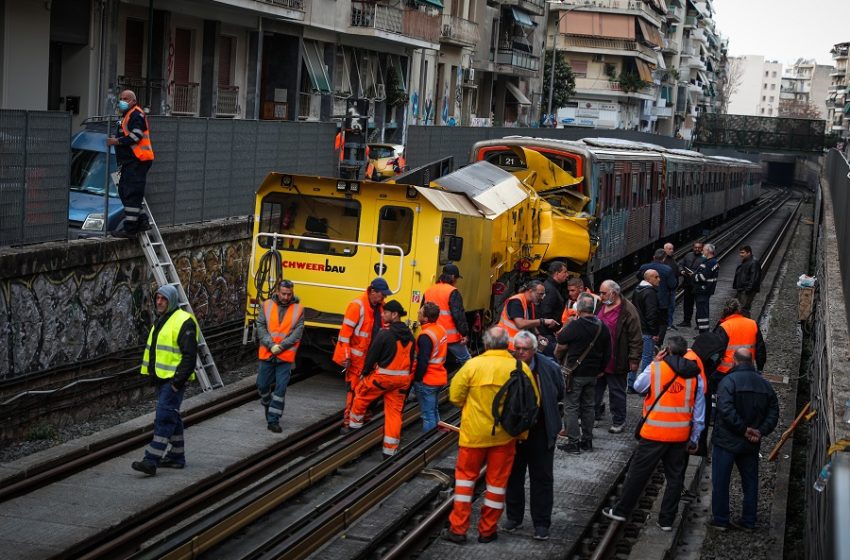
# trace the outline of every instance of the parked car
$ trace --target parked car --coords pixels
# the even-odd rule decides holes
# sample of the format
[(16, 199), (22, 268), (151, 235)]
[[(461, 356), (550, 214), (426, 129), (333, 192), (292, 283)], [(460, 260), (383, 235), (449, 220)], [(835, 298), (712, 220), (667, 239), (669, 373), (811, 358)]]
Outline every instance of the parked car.
[(398, 158), (404, 155), (404, 145), (375, 143), (377, 144), (368, 144), (369, 150), (369, 158), (375, 169), (375, 175), (378, 180), (395, 176), (400, 170), (399, 162)]
[(108, 218), (105, 230), (110, 231), (117, 229), (124, 216), (123, 206), (118, 195), (117, 187), (110, 175), (118, 170), (113, 147), (109, 151), (109, 178), (106, 169), (107, 160), (106, 139), (108, 135), (106, 122), (100, 121), (83, 123), (84, 128), (71, 138), (71, 157), (69, 211), (69, 239), (102, 235), (104, 223), (104, 185), (108, 184)]

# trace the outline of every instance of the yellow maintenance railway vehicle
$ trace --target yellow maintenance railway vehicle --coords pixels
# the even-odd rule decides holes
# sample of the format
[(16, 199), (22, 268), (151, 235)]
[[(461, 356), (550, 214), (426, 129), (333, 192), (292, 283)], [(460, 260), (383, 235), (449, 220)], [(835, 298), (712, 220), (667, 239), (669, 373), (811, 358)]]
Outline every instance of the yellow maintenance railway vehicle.
[[(544, 163), (534, 172), (534, 156), (517, 147), (517, 154), (528, 159), (530, 172), (522, 179), (487, 162), (478, 162), (434, 180), (424, 186), (270, 173), (257, 191), (251, 266), (254, 282), (249, 282), (246, 327), (246, 341), (261, 303), (281, 278), (292, 280), (305, 311), (305, 347), (316, 349), (321, 356), (332, 350), (334, 336), (341, 323), (346, 306), (378, 275), (387, 280), (393, 296), (415, 316), (425, 290), (435, 282), (443, 265), (455, 262), (464, 276), (457, 282), (473, 325), (487, 325), (502, 299), (512, 294), (517, 282), (545, 262), (568, 255), (577, 260), (588, 260), (593, 248), (588, 237), (587, 216), (580, 213), (586, 198), (579, 193), (569, 193), (569, 185), (579, 181), (561, 169)], [(546, 195), (564, 197), (571, 205), (568, 209), (554, 207), (537, 192), (557, 187), (562, 192)], [(309, 352), (303, 357), (316, 360), (316, 352)]]

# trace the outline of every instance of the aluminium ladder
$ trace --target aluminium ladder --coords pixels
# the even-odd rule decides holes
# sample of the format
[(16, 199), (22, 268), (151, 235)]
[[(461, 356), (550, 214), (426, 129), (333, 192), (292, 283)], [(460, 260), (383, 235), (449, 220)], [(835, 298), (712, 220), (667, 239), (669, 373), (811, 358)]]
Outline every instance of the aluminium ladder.
[[(151, 228), (146, 231), (140, 231), (138, 238), (143, 251), (157, 282), (158, 286), (171, 285), (177, 289), (179, 307), (188, 312), (194, 314), (178, 275), (163, 240), (158, 227), (144, 200), (143, 203), (143, 213), (147, 213)], [(206, 392), (219, 387), (223, 387), (223, 383), (209, 348), (199, 326), (198, 341), (198, 351), (195, 371), (202, 389)]]

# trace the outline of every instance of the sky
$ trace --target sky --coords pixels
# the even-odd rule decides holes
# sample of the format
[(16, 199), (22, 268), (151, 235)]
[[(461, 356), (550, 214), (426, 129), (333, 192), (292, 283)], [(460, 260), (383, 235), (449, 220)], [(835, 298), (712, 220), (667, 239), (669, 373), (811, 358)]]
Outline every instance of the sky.
[(835, 43), (850, 42), (850, 0), (713, 0), (716, 27), (722, 35), (729, 38), (729, 52), (731, 56), (752, 55), (763, 55), (768, 60), (777, 60), (785, 66), (800, 58), (815, 59), (821, 64), (834, 65), (829, 51)]

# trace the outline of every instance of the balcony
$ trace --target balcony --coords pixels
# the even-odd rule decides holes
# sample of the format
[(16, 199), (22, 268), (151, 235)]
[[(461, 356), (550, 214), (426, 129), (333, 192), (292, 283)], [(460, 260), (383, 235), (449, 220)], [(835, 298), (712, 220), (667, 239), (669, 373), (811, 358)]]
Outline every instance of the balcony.
[(678, 42), (674, 40), (665, 37), (664, 44), (662, 51), (668, 53), (674, 54), (680, 52), (680, 46)]
[(682, 23), (682, 15), (680, 11), (676, 6), (670, 5), (669, 10), (667, 14), (667, 19), (668, 23)]
[(440, 38), (441, 42), (463, 46), (473, 46), (478, 43), (479, 39), (478, 27), (477, 23), (447, 14), (442, 14), (442, 25)]
[(599, 12), (615, 12), (619, 13), (624, 12), (643, 16), (653, 22), (656, 27), (660, 27), (662, 22), (660, 14), (649, 7), (649, 5), (641, 0), (561, 0), (554, 2), (550, 5), (551, 10), (555, 11), (562, 10), (569, 10)]
[(258, 0), (262, 3), (293, 10), (304, 11), (304, 0)]
[(217, 93), (217, 104), (216, 117), (233, 117), (238, 116), (240, 108), (238, 104), (239, 86), (219, 85)]
[[(546, 0), (490, 0), (490, 2), (506, 6), (515, 6), (537, 16), (544, 15)], [(551, 9), (555, 9), (554, 5)]]
[(172, 115), (183, 115), (192, 116), (197, 114), (198, 110), (198, 99), (199, 83), (172, 83), (171, 88), (172, 102), (170, 111)]
[[(118, 76), (118, 85), (120, 90), (129, 89), (133, 91), (136, 95), (139, 106), (152, 109), (152, 113), (156, 114), (160, 108), (150, 108), (150, 100), (147, 99), (147, 88), (148, 86), (147, 79), (143, 77)], [(162, 91), (164, 87), (163, 81), (158, 79), (151, 79), (150, 85), (152, 96), (157, 90)]]
[(537, 72), (540, 67), (540, 57), (533, 54), (530, 47), (520, 42), (510, 41), (500, 41), (497, 49), (495, 53), (494, 62), (498, 65), (510, 66), (516, 69), (524, 70), (532, 72)]
[(576, 93), (595, 94), (603, 93), (609, 95), (613, 95), (625, 97), (629, 96), (633, 96), (645, 99), (656, 99), (657, 95), (657, 86), (651, 85), (635, 92), (629, 92), (623, 91), (618, 81), (609, 81), (601, 78), (576, 78), (575, 83)]
[(707, 45), (707, 39), (705, 31), (702, 29), (693, 29), (690, 35), (692, 39), (703, 43)]
[(379, 32), (397, 35), (399, 40), (403, 38), (412, 38), (433, 44), (440, 43), (440, 15), (431, 15), (426, 12), (415, 9), (410, 9), (364, 2), (351, 2), (351, 27), (363, 29), (371, 29)]
[(697, 23), (697, 19), (696, 16), (686, 16), (684, 24), (685, 29), (686, 28), (691, 28), (696, 27)]
[(601, 51), (611, 54), (623, 56), (633, 56), (637, 53), (653, 64), (657, 63), (657, 55), (655, 51), (650, 48), (635, 41), (582, 36), (568, 35), (558, 41), (559, 49), (573, 50), (579, 52), (589, 52), (595, 54)]
[(835, 60), (842, 60), (848, 58), (848, 46), (843, 46), (845, 47), (834, 48), (830, 51), (832, 55)]
[(673, 116), (673, 106), (666, 107), (662, 107), (652, 106), (652, 115), (653, 115), (659, 118), (669, 118)]

